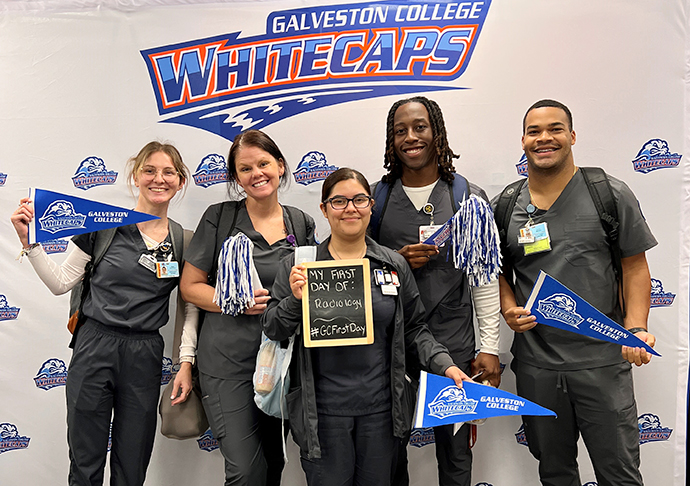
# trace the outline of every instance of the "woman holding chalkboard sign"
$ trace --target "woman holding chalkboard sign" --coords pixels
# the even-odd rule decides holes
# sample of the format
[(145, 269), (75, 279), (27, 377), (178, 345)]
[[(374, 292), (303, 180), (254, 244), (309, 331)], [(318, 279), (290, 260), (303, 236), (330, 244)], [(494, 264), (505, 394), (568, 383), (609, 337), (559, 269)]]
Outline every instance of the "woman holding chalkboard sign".
[[(261, 338), (260, 316), (264, 311), (280, 259), (293, 253), (294, 245), (314, 245), (314, 220), (298, 209), (281, 205), (278, 201), (278, 189), (288, 181), (289, 171), (283, 155), (273, 140), (261, 131), (249, 130), (236, 137), (229, 151), (227, 167), (231, 188), (243, 190), (247, 197), (239, 201), (228, 201), (210, 206), (203, 215), (185, 255), (187, 261), (180, 285), (183, 297), (206, 311), (199, 336), (197, 354), (204, 408), (213, 434), (225, 459), (225, 484), (256, 486), (280, 484), (283, 465), (283, 456), (280, 420), (264, 414), (255, 406), (252, 379)], [(237, 316), (222, 314), (219, 306), (214, 301), (218, 257), (225, 238), (243, 232), (253, 243), (253, 260), (263, 287), (255, 292), (255, 305)], [(185, 392), (191, 389), (191, 366), (194, 359), (194, 339), (185, 340), (185, 330), (181, 347), (181, 369), (176, 378), (175, 391), (179, 387)]]
[[(341, 168), (329, 176), (323, 183), (321, 210), (330, 224), (331, 236), (317, 248), (317, 260), (369, 259), (371, 292), (374, 323), (374, 342), (368, 345), (305, 348), (301, 333), (297, 334), (291, 370), (291, 386), (287, 398), (291, 432), (301, 451), (301, 461), (310, 486), (337, 484), (376, 485), (389, 484), (399, 442), (410, 429), (414, 405), (414, 392), (405, 378), (405, 356), (410, 352), (426, 370), (453, 378), (458, 385), (469, 378), (455, 365), (444, 347), (435, 341), (423, 320), (424, 311), (411, 270), (404, 258), (392, 250), (379, 245), (366, 235), (373, 202), (368, 183), (362, 174), (353, 169)], [(283, 259), (277, 273), (268, 307), (261, 319), (267, 336), (275, 340), (285, 340), (302, 328), (302, 297), (307, 278), (305, 267), (292, 265), (293, 259)]]

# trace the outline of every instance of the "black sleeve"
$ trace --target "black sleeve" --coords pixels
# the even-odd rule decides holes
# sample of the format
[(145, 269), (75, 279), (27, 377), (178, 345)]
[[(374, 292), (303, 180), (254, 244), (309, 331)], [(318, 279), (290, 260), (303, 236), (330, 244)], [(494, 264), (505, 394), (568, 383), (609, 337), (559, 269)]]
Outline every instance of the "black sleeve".
[(294, 255), (290, 254), (280, 261), (278, 270), (272, 288), (267, 308), (261, 316), (261, 322), (264, 332), (269, 339), (278, 341), (282, 341), (288, 338), (295, 333), (301, 324), (302, 320), (302, 302), (293, 296), (289, 283), (289, 276), (294, 260)]

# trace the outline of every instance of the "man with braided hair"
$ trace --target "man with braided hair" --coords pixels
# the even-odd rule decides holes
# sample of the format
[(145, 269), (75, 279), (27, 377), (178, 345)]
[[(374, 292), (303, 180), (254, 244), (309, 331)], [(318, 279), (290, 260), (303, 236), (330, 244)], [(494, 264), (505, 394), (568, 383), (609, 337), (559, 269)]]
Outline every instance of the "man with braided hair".
[[(499, 301), (497, 281), (485, 286), (470, 288), (465, 274), (454, 267), (453, 260), (448, 253), (450, 244), (440, 247), (421, 243), (456, 212), (463, 199), (473, 193), (487, 201), (484, 191), (455, 172), (452, 159), (458, 157), (449, 146), (442, 113), (436, 102), (420, 96), (397, 101), (388, 113), (384, 162), (387, 173), (372, 189), (376, 201), (370, 227), (373, 238), (381, 244), (397, 250), (408, 262), (413, 271), (426, 311), (426, 321), (435, 338), (447, 347), (455, 363), (468, 374), (480, 375), (480, 381), (488, 380), (494, 387), (500, 384), (499, 342)], [(434, 428), (440, 485), (470, 485), (472, 457), (469, 442), (470, 425), (466, 424), (454, 435), (452, 425)], [(406, 441), (401, 445), (394, 485), (408, 485)], [(480, 341), (480, 350), (475, 359), (475, 335), (473, 321), (473, 308), (478, 318)], [(419, 370), (408, 365), (407, 373), (413, 380), (417, 378)]]

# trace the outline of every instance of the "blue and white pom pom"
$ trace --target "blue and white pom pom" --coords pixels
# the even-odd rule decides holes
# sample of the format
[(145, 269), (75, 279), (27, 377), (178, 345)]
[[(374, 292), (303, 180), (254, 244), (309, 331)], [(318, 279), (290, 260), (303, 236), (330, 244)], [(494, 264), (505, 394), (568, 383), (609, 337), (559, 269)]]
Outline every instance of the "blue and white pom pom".
[(217, 278), (213, 302), (219, 306), (223, 314), (236, 316), (255, 305), (254, 294), (255, 286), (261, 284), (256, 281), (256, 271), (253, 260), (253, 244), (247, 236), (240, 232), (233, 236), (226, 239), (220, 252), (218, 262)]
[(469, 284), (474, 287), (486, 285), (497, 279), (500, 272), (501, 261), (500, 246), (500, 238), (490, 205), (483, 199), (472, 194), (460, 204), (460, 208), (451, 219), (451, 232), (452, 250), (455, 268), (464, 270), (468, 276)]

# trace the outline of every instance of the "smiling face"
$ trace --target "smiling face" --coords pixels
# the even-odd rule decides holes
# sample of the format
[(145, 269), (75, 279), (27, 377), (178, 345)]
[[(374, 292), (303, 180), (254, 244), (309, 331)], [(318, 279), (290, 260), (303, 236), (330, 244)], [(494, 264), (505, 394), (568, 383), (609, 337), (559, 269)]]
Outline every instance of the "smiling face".
[(567, 167), (574, 166), (573, 156), (571, 147), (575, 144), (576, 134), (569, 126), (567, 115), (563, 110), (555, 107), (542, 107), (531, 110), (526, 116), (524, 134), (522, 138), (522, 146), (528, 162), (528, 170), (533, 171), (545, 172), (560, 171)]
[(165, 152), (155, 152), (148, 157), (139, 170), (134, 173), (134, 184), (139, 190), (139, 203), (145, 205), (141, 207), (157, 206), (162, 204), (166, 204), (182, 189), (184, 182), (174, 165), (172, 159)]
[[(331, 234), (333, 238), (353, 240), (364, 237), (371, 217), (371, 202), (366, 208), (356, 208), (353, 202), (349, 201), (344, 209), (337, 210), (332, 208), (330, 202), (325, 202), (320, 205), (323, 215), (328, 219), (331, 230)], [(327, 196), (328, 199), (338, 196), (350, 199), (360, 195), (369, 196), (369, 190), (365, 187), (356, 179), (345, 179), (335, 184)]]
[(275, 159), (272, 155), (260, 148), (253, 146), (242, 146), (238, 149), (235, 159), (235, 178), (238, 184), (246, 193), (248, 198), (260, 200), (270, 197), (276, 196), (278, 188), (280, 184), (280, 178), (285, 171), (283, 162)]
[(410, 102), (402, 105), (396, 110), (393, 123), (394, 137), (394, 149), (397, 156), (403, 165), (403, 173), (411, 171), (419, 171), (425, 169), (437, 170), (437, 156), (434, 141), (434, 136), (427, 110), (423, 104), (416, 102)]

